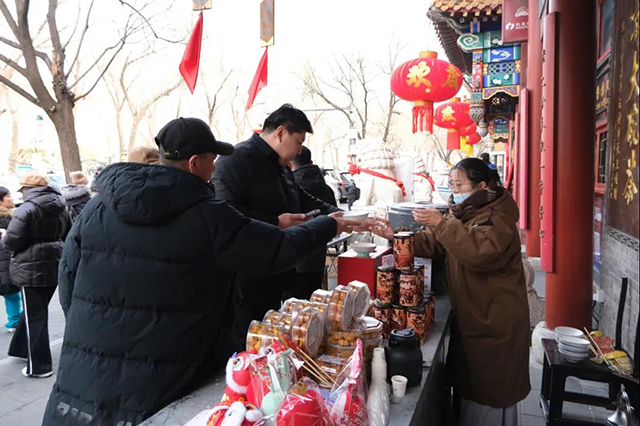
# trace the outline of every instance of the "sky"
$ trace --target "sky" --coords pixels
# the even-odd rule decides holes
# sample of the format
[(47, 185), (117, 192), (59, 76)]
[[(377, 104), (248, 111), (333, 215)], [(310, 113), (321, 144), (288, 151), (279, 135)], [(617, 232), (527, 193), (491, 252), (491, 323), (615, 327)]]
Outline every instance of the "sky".
[[(302, 99), (301, 77), (304, 64), (311, 64), (327, 77), (328, 66), (335, 56), (362, 54), (372, 65), (386, 60), (390, 43), (397, 41), (403, 48), (399, 57), (399, 63), (415, 58), (421, 50), (436, 50), (441, 58), (446, 59), (427, 13), (430, 1), (400, 0), (396, 1), (370, 0), (275, 0), (275, 45), (269, 51), (269, 83), (258, 96), (255, 107), (248, 114), (252, 127), (257, 127), (267, 113), (286, 101), (303, 109), (321, 106), (310, 99)], [(192, 115), (205, 119), (203, 81), (215, 86), (221, 68), (233, 71), (233, 82), (237, 87), (241, 105), (246, 101), (246, 94), (262, 52), (259, 41), (259, 0), (214, 0), (212, 9), (204, 12), (204, 34), (199, 83), (193, 96), (183, 89), (159, 102), (153, 122), (141, 126), (145, 133), (156, 131), (167, 121), (175, 117), (178, 108), (181, 115)], [(99, 160), (115, 155), (117, 140), (114, 109), (105, 84), (101, 82), (94, 92), (76, 106), (77, 134), (82, 153)], [(161, 52), (140, 62), (140, 67), (132, 75), (139, 73), (141, 77), (133, 84), (132, 93), (141, 100), (180, 79), (178, 66), (184, 50), (184, 44), (165, 44), (158, 42)], [(85, 49), (87, 64), (115, 35), (114, 30), (121, 24), (125, 11), (117, 0), (100, 0), (93, 15)], [(153, 29), (165, 38), (185, 39), (199, 15), (191, 10), (191, 2), (183, 0), (176, 4), (171, 1), (157, 0), (151, 5), (159, 10), (169, 6), (173, 9), (154, 21)], [(21, 146), (38, 139), (46, 146), (56, 146), (56, 135), (46, 117), (44, 124), (36, 124), (35, 116), (42, 113), (27, 102), (14, 97), (19, 104)], [(66, 0), (58, 13), (59, 26), (72, 28), (79, 0)], [(6, 114), (0, 118), (0, 153), (8, 152), (12, 124)], [(235, 142), (236, 135), (229, 123), (228, 107), (222, 106), (219, 138)], [(377, 78), (373, 84), (376, 93), (384, 103), (389, 90), (387, 78)], [(409, 126), (411, 103), (402, 101), (398, 108), (404, 113), (398, 125)], [(36, 6), (30, 12), (30, 19), (43, 19), (45, 13)], [(119, 73), (124, 55), (112, 65), (112, 72)], [(0, 19), (0, 36), (10, 36), (9, 30)], [(126, 48), (129, 52), (147, 48), (144, 43)], [(338, 122), (345, 119), (337, 113), (327, 119)], [(0, 53), (12, 53), (11, 49), (0, 44)], [(0, 174), (5, 166), (0, 160)], [(83, 0), (81, 4), (84, 8), (89, 1)]]

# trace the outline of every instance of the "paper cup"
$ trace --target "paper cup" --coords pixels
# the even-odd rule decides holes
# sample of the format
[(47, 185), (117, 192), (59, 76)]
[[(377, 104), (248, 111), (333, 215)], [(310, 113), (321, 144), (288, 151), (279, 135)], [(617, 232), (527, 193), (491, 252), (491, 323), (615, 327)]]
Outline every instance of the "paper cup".
[(405, 394), (408, 380), (405, 376), (396, 375), (391, 378), (393, 396), (393, 400), (396, 404)]
[(375, 347), (373, 351), (373, 355), (372, 364), (382, 363), (386, 365), (386, 361), (385, 352), (384, 348), (379, 347)]

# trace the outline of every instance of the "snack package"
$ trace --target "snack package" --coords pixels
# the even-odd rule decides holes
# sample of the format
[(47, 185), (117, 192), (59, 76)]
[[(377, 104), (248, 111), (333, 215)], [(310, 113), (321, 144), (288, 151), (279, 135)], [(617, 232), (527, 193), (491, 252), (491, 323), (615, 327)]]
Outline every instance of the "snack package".
[(250, 324), (247, 335), (246, 342), (246, 350), (250, 352), (264, 354), (269, 346), (274, 342), (278, 340), (278, 336), (283, 327), (278, 324), (266, 323), (254, 320)]
[(311, 297), (310, 300), (312, 302), (317, 302), (325, 304), (328, 304), (331, 297), (332, 292), (327, 290), (318, 289), (313, 292)]
[(354, 305), (354, 318), (359, 318), (365, 316), (368, 310), (371, 298), (371, 294), (369, 288), (365, 283), (358, 281), (352, 281), (346, 286), (353, 290), (355, 294)]
[(329, 323), (332, 328), (341, 330), (348, 329), (352, 322), (354, 315), (355, 292), (350, 288), (346, 286), (338, 285), (333, 292), (328, 308), (328, 317)]
[(291, 338), (295, 344), (313, 358), (317, 356), (322, 341), (324, 337), (324, 324), (321, 312), (314, 308), (310, 307), (301, 310), (295, 317), (291, 331)]
[(330, 412), (331, 420), (335, 426), (369, 426), (366, 401), (367, 393), (367, 389), (365, 373), (363, 366), (363, 352), (362, 341), (358, 339), (354, 353), (343, 370), (340, 374), (329, 396), (329, 401), (332, 403)]
[(320, 392), (318, 385), (312, 380), (305, 377), (293, 386), (286, 395), (277, 414), (276, 422), (277, 426), (333, 426), (323, 398)]

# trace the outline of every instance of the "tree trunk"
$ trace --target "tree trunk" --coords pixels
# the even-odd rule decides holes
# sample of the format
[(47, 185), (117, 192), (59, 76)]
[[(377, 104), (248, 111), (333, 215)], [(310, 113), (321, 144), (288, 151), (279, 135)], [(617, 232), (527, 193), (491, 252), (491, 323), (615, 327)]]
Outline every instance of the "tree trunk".
[(48, 114), (54, 125), (58, 136), (62, 161), (66, 180), (70, 182), (70, 172), (75, 171), (81, 171), (82, 168), (77, 141), (75, 125), (75, 119), (73, 109), (73, 102), (69, 99), (63, 99), (62, 102), (59, 102), (55, 111)]
[(116, 121), (118, 137), (119, 149), (119, 162), (125, 162), (127, 159), (125, 142), (124, 141), (124, 136), (122, 126), (122, 113), (121, 109), (116, 111)]
[(138, 131), (139, 126), (143, 116), (142, 114), (138, 114), (133, 116), (133, 120), (129, 139), (129, 153), (133, 150), (135, 146), (135, 142)]
[(12, 108), (9, 109), (12, 122), (12, 129), (11, 146), (9, 156), (9, 173), (13, 175), (17, 173), (18, 158), (19, 148), (19, 133), (18, 118), (18, 114), (16, 110)]

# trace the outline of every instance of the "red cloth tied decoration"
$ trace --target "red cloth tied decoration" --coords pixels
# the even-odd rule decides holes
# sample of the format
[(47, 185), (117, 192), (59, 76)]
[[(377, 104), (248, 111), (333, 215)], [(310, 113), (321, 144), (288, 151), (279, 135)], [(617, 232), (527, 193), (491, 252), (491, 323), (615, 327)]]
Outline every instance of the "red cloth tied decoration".
[(422, 173), (413, 173), (413, 175), (421, 177), (425, 179), (430, 183), (433, 192), (434, 191), (436, 190), (435, 183), (433, 179), (430, 175)]
[(383, 174), (372, 170), (360, 167), (350, 162), (349, 165), (349, 173), (353, 176), (363, 173), (376, 177), (381, 178), (395, 182), (397, 186), (401, 189), (404, 198), (407, 194), (403, 182), (397, 179)]

